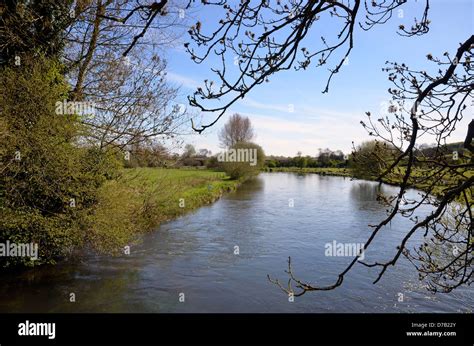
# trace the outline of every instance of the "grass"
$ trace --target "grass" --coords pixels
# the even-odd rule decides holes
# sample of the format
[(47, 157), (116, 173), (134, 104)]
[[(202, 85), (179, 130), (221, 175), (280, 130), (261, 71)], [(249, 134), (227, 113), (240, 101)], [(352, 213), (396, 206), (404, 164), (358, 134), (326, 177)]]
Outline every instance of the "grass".
[(93, 214), (89, 216), (88, 224), (91, 225), (87, 237), (88, 242), (95, 250), (105, 253), (118, 253), (126, 246), (137, 242), (139, 235), (156, 227), (163, 222), (175, 218), (203, 205), (211, 203), (220, 197), (224, 192), (235, 190), (241, 181), (229, 179), (224, 173), (207, 170), (183, 169), (135, 168), (122, 170), (120, 178), (109, 181), (100, 189), (98, 205)]

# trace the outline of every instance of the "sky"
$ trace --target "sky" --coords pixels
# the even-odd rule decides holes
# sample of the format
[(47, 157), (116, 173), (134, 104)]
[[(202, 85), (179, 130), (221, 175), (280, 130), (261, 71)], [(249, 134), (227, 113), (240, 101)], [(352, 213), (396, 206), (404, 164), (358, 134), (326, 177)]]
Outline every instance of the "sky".
[[(185, 143), (192, 143), (197, 149), (206, 148), (215, 153), (220, 151), (217, 133), (231, 114), (238, 113), (249, 117), (257, 135), (254, 141), (261, 145), (267, 155), (295, 156), (299, 150), (305, 155), (316, 156), (320, 147), (350, 153), (353, 140), (356, 145), (371, 138), (359, 123), (365, 119), (365, 111), (375, 114), (385, 109), (390, 99), (387, 90), (392, 85), (383, 69), (386, 60), (406, 63), (414, 69), (429, 70), (429, 66), (438, 69), (425, 58), (428, 53), (441, 57), (445, 51), (454, 53), (460, 43), (474, 33), (474, 0), (431, 0), (429, 17), (431, 21), (430, 30), (426, 35), (408, 38), (399, 36), (396, 32), (400, 23), (410, 28), (415, 17), (420, 18), (424, 8), (424, 1), (410, 0), (386, 24), (376, 26), (367, 32), (356, 28), (354, 48), (347, 62), (331, 82), (329, 93), (322, 93), (329, 74), (326, 67), (332, 67), (339, 61), (333, 60), (326, 66), (315, 68), (314, 63), (305, 71), (283, 71), (273, 76), (269, 82), (255, 87), (244, 99), (238, 100), (215, 125), (200, 134), (187, 135), (184, 139)], [(168, 71), (167, 78), (170, 83), (180, 87), (180, 95), (177, 102), (187, 104), (187, 95), (192, 93), (205, 79), (218, 81), (211, 70), (219, 62), (213, 57), (199, 65), (192, 62), (179, 41), (176, 46), (167, 51)], [(203, 30), (214, 25), (223, 13), (222, 9), (203, 6), (193, 11), (193, 19), (199, 19), (203, 24)], [(304, 44), (310, 48), (315, 37), (337, 31), (331, 21), (323, 27), (312, 26), (311, 40)], [(472, 116), (466, 116), (451, 137), (451, 142), (464, 140), (467, 124), (472, 120)], [(204, 123), (213, 121), (215, 114), (203, 114)], [(188, 41), (185, 34), (180, 40)]]

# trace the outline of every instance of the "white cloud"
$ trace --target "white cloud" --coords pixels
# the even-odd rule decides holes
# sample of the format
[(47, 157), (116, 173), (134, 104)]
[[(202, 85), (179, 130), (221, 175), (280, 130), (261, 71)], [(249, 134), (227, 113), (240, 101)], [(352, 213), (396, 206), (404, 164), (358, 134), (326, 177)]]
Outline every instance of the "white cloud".
[(177, 83), (187, 88), (191, 89), (195, 89), (203, 84), (197, 81), (192, 78), (175, 73), (171, 72), (167, 72), (167, 80), (173, 82)]
[[(267, 155), (277, 155), (294, 156), (299, 150), (305, 155), (315, 156), (320, 148), (329, 148), (333, 150), (342, 150), (347, 153), (351, 151), (353, 139), (357, 144), (369, 137), (359, 123), (363, 116), (363, 112), (348, 113), (314, 107), (308, 104), (299, 104), (295, 106), (293, 112), (289, 111), (288, 105), (264, 103), (256, 101), (251, 98), (246, 98), (238, 105), (229, 110), (228, 115), (236, 112), (249, 117), (254, 127), (257, 137), (255, 141), (262, 146)], [(217, 133), (228, 118), (225, 114), (217, 124), (200, 135), (193, 136), (185, 141), (194, 145), (198, 148), (207, 148), (215, 152), (220, 151)], [(270, 111), (271, 115), (254, 112), (254, 110)], [(251, 110), (248, 112), (240, 111), (242, 109)]]
[(301, 119), (301, 116), (290, 117), (286, 119), (276, 118), (258, 114), (245, 113), (251, 120), (258, 136), (256, 141), (264, 148), (267, 154), (293, 156), (300, 150), (304, 155), (309, 155), (313, 156), (317, 154), (319, 148), (329, 148), (333, 150), (342, 150), (347, 153), (351, 150), (351, 144), (353, 140), (357, 143), (366, 140), (368, 136), (354, 116), (347, 120), (324, 116), (318, 118), (313, 118)]
[[(292, 103), (286, 104), (279, 104), (271, 103), (273, 104), (259, 102), (251, 98), (247, 97), (243, 99), (239, 105), (256, 109), (265, 110), (269, 110), (278, 112), (286, 114), (288, 116), (295, 114), (304, 114), (305, 119), (317, 117), (318, 119), (322, 116), (339, 117), (346, 117), (354, 115), (349, 113), (325, 109), (308, 104)], [(359, 114), (364, 114), (360, 110)]]
[[(236, 112), (249, 117), (255, 129), (257, 135), (256, 142), (263, 147), (267, 155), (275, 155), (294, 156), (299, 150), (305, 155), (315, 156), (320, 148), (329, 148), (333, 150), (341, 150), (347, 154), (352, 150), (352, 140), (357, 145), (364, 141), (372, 139), (360, 124), (360, 120), (365, 120), (365, 110), (352, 110), (348, 112), (332, 109), (326, 109), (310, 104), (280, 104), (272, 102), (264, 103), (249, 97), (246, 97), (235, 105), (227, 114)], [(186, 142), (194, 144), (198, 148), (206, 148), (211, 150), (215, 153), (220, 150), (218, 140), (217, 133), (228, 118), (225, 114), (220, 121), (213, 127), (207, 130), (203, 134), (190, 137)], [(192, 78), (173, 73), (168, 73), (168, 79), (191, 89), (197, 88), (200, 84)], [(458, 125), (457, 129), (450, 137), (449, 142), (463, 141), (470, 118), (466, 116)], [(424, 136), (420, 143), (431, 143), (435, 140)]]

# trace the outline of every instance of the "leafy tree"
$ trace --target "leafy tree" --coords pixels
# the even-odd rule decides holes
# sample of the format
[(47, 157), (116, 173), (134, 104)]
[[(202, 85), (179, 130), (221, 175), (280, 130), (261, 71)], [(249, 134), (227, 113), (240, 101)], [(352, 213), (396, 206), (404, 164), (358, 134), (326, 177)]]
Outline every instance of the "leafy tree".
[(53, 0), (36, 0), (32, 1), (24, 0), (7, 0), (0, 4), (0, 43), (0, 65), (9, 63), (12, 64), (21, 65), (21, 59), (33, 55), (42, 54), (51, 58), (58, 58), (64, 46), (65, 29), (71, 24), (70, 8), (73, 2), (72, 0), (57, 1)]
[(352, 154), (351, 163), (351, 167), (355, 176), (359, 178), (373, 179), (378, 177), (382, 172), (385, 167), (382, 162), (392, 162), (399, 152), (394, 147), (387, 143), (374, 140), (364, 142), (357, 147)]
[(62, 65), (52, 60), (38, 56), (23, 60), (21, 67), (1, 67), (0, 82), (0, 117), (1, 131), (0, 151), (1, 155), (0, 198), (0, 242), (38, 243), (40, 260), (34, 262), (22, 257), (2, 257), (0, 266), (33, 265), (45, 263), (53, 263), (57, 259), (67, 255), (77, 246), (83, 245), (87, 240), (87, 236), (85, 219), (96, 201), (97, 190), (106, 179), (114, 176), (118, 164), (112, 154), (93, 148), (80, 147), (77, 141), (83, 129), (76, 114), (62, 115), (56, 114), (56, 102), (68, 96), (68, 86), (62, 75)]
[(294, 159), (295, 161), (296, 166), (302, 169), (306, 167), (307, 167), (308, 163), (308, 157), (304, 157), (304, 156), (299, 155)]
[[(258, 145), (254, 143), (246, 142), (240, 142), (229, 148), (229, 152), (233, 150), (237, 151), (240, 150), (245, 150), (247, 154), (245, 154), (247, 159), (246, 160), (234, 161), (228, 160), (230, 161), (222, 162), (221, 165), (222, 169), (233, 179), (247, 178), (258, 174), (263, 167), (265, 160), (265, 155), (263, 149)], [(249, 155), (252, 155), (256, 162), (252, 163)]]

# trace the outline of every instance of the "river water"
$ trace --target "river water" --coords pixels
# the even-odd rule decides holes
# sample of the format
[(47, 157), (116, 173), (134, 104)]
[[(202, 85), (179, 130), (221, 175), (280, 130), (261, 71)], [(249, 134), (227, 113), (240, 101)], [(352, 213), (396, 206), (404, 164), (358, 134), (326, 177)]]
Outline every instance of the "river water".
[[(367, 225), (376, 223), (386, 216), (386, 209), (376, 201), (377, 193), (392, 194), (398, 191), (396, 187), (338, 177), (284, 173), (264, 173), (255, 179), (244, 184), (235, 192), (227, 194), (214, 204), (203, 207), (176, 220), (163, 224), (156, 230), (145, 235), (140, 243), (131, 247), (131, 254), (119, 257), (91, 256), (48, 267), (44, 267), (13, 275), (1, 275), (0, 312), (382, 312), (472, 312), (474, 305), (474, 287), (462, 287), (449, 294), (431, 294), (418, 279), (415, 268), (402, 257), (395, 268), (391, 266), (377, 285), (372, 284), (378, 273), (377, 269), (356, 265), (346, 277), (342, 286), (332, 291), (310, 292), (292, 302), (278, 287), (268, 281), (267, 274), (286, 283), (287, 257), (292, 256), (293, 271), (298, 278), (321, 285), (333, 283), (352, 258), (325, 255), (325, 245), (329, 243), (364, 243), (372, 230)], [(397, 218), (381, 232), (365, 255), (367, 261), (387, 259), (395, 253), (397, 243), (412, 223), (407, 219)], [(414, 246), (422, 239), (418, 235), (409, 246)], [(75, 295), (75, 302), (70, 302), (71, 292)]]

